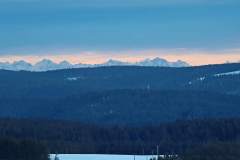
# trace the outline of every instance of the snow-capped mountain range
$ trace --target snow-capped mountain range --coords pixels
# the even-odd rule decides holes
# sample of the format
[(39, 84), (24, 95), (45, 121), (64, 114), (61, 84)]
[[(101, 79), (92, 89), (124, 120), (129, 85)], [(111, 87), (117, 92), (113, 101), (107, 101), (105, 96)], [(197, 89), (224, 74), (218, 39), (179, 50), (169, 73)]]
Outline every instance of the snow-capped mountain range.
[(62, 69), (79, 68), (95, 67), (110, 66), (145, 66), (164, 67), (185, 67), (190, 66), (188, 63), (183, 61), (179, 60), (175, 62), (170, 62), (164, 59), (160, 58), (156, 57), (158, 58), (150, 59), (146, 59), (135, 63), (125, 62), (120, 61), (111, 59), (104, 63), (98, 64), (84, 64), (80, 63), (76, 64), (72, 64), (67, 61), (63, 61), (59, 63), (56, 63), (48, 59), (44, 59), (34, 64), (29, 63), (23, 60), (12, 62), (14, 63), (4, 62), (0, 62), (0, 69), (18, 71), (24, 70), (25, 71), (34, 71), (39, 72), (43, 71), (56, 70)]

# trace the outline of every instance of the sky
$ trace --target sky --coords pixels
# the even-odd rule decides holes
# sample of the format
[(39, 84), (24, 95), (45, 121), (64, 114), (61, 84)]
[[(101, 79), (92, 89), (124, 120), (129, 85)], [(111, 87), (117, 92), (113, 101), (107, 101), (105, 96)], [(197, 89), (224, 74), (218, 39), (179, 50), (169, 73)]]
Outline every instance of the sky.
[(49, 58), (55, 61), (68, 60), (74, 63), (80, 62), (89, 63), (99, 63), (110, 58), (129, 61), (135, 61), (146, 58), (161, 57), (173, 61), (179, 59), (184, 60), (193, 65), (197, 65), (213, 63), (223, 63), (227, 61), (240, 61), (240, 1), (238, 0), (0, 0), (0, 61), (11, 61), (23, 59), (33, 63), (43, 58)]

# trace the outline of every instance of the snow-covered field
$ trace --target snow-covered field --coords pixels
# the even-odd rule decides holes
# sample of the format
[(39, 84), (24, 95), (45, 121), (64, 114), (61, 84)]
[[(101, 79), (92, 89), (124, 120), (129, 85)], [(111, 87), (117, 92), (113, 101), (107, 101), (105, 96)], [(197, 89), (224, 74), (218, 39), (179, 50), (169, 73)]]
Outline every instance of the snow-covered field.
[[(61, 160), (134, 160), (134, 156), (132, 155), (108, 155), (92, 154), (59, 154), (58, 157)], [(137, 155), (139, 156), (135, 156), (135, 160), (148, 160), (152, 157), (151, 156), (141, 155)], [(54, 155), (51, 155), (51, 159), (54, 159)]]

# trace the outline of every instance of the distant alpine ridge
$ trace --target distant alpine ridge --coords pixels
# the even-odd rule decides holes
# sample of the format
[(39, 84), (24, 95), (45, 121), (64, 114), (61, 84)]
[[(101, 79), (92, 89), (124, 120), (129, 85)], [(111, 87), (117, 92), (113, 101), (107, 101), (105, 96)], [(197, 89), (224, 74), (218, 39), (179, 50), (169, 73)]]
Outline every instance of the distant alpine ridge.
[(133, 63), (125, 62), (120, 61), (111, 59), (104, 63), (100, 64), (81, 64), (83, 63), (76, 64), (72, 64), (67, 61), (63, 61), (59, 63), (56, 63), (48, 59), (44, 59), (40, 61), (33, 65), (23, 60), (12, 62), (14, 63), (4, 62), (0, 62), (0, 69), (18, 71), (24, 70), (25, 71), (34, 71), (39, 72), (43, 71), (56, 70), (62, 69), (79, 68), (97, 67), (108, 66), (145, 66), (164, 67), (186, 67), (190, 66), (188, 63), (183, 61), (179, 60), (175, 62), (170, 62), (164, 59), (160, 58), (156, 57), (158, 58), (150, 59), (145, 59), (145, 60)]

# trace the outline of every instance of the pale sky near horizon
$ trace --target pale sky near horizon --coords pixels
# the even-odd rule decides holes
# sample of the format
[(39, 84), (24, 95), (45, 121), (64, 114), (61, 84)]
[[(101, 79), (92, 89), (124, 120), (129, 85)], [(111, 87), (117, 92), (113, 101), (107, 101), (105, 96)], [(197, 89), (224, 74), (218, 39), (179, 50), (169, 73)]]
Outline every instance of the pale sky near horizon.
[(184, 60), (193, 65), (197, 65), (215, 63), (223, 63), (227, 61), (235, 62), (240, 60), (240, 0), (133, 0), (26, 0), (0, 0), (0, 61), (11, 61), (23, 59), (33, 63), (43, 58), (48, 58), (55, 61), (68, 60), (73, 63), (83, 62), (84, 63), (99, 63), (111, 58), (120, 60), (131, 61), (137, 61), (146, 58), (161, 57), (173, 61), (179, 59)]

